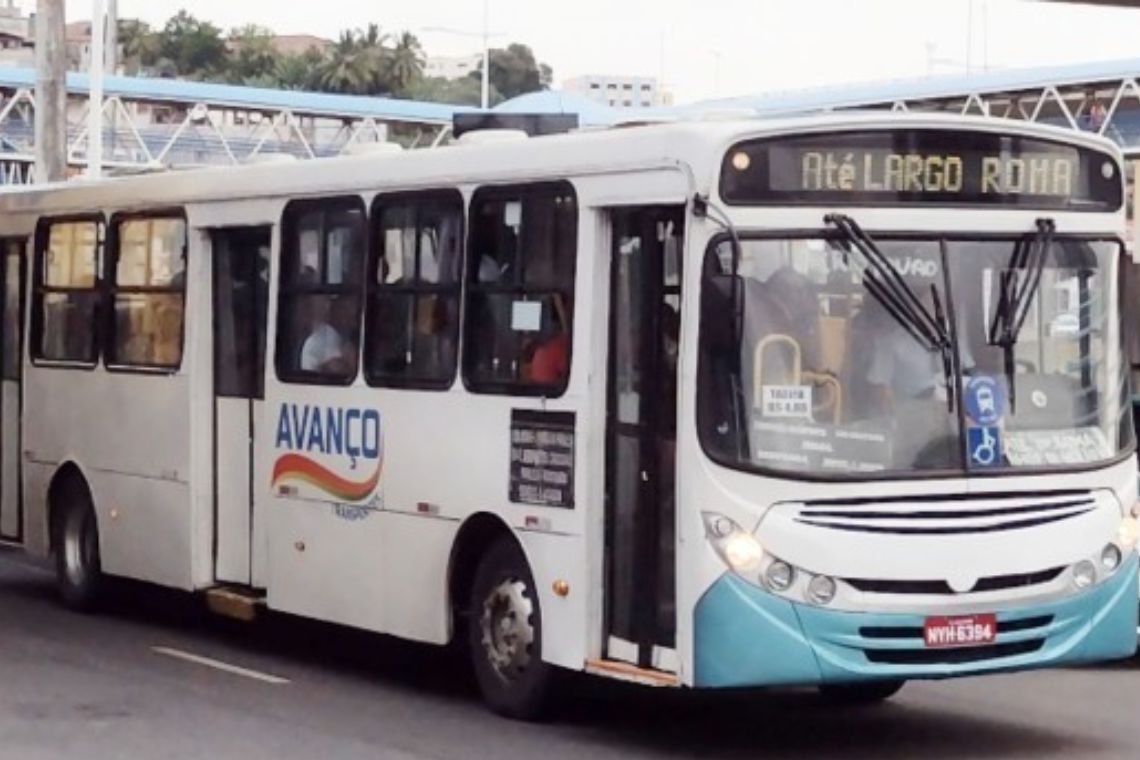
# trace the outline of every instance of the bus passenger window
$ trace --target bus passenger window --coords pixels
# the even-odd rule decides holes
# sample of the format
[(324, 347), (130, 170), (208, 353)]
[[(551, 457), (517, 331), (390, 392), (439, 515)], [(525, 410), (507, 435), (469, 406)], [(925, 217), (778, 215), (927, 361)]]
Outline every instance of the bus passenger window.
[(42, 225), (37, 238), (37, 259), (33, 311), (32, 357), (37, 359), (94, 365), (98, 357), (97, 334), (99, 295), (97, 265), (103, 234), (103, 221), (94, 218), (86, 220), (51, 222)]
[(182, 356), (187, 234), (185, 221), (182, 217), (167, 216), (125, 219), (114, 223), (111, 337), (107, 346), (107, 364), (115, 366), (178, 369)]
[(365, 374), (370, 385), (396, 387), (448, 388), (453, 380), (456, 366), (463, 215), (462, 197), (457, 193), (426, 192), (421, 194), (380, 197), (374, 207), (375, 231), (368, 304), (366, 309)]
[(574, 190), (566, 182), (480, 190), (472, 202), (467, 270), (469, 293), (465, 325), (464, 375), (469, 387), (476, 392), (553, 396), (563, 393), (570, 371), (578, 215)]
[(287, 382), (349, 385), (357, 375), (361, 304), (360, 292), (364, 262), (365, 214), (362, 203), (355, 197), (295, 202), (286, 207), (283, 222), (281, 283), (279, 291), (276, 365), (278, 377)]

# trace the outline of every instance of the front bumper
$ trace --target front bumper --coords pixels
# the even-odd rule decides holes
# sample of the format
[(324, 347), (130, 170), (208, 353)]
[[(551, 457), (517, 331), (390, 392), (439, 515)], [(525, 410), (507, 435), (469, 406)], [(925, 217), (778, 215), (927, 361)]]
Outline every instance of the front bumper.
[(1136, 653), (1138, 613), (1138, 561), (1135, 552), (1113, 576), (1090, 590), (1048, 603), (1039, 603), (997, 612), (998, 634), (993, 645), (967, 649), (926, 649), (921, 635), (925, 615), (868, 613), (838, 611), (787, 601), (726, 572), (702, 597), (696, 606), (694, 633), (694, 685), (698, 687), (731, 687), (856, 682), (861, 680), (940, 678), (1128, 657)]

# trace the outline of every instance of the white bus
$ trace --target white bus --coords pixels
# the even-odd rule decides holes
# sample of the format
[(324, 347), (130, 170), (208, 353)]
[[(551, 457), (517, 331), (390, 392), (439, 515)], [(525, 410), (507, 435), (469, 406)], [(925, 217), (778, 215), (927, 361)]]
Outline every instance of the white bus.
[(1121, 158), (1108, 141), (1018, 122), (879, 113), (762, 121), (695, 121), (532, 138), (493, 132), (438, 149), (83, 182), (0, 194), (4, 305), (0, 531), (36, 555), (55, 558), (63, 600), (89, 609), (111, 575), (201, 592), (230, 613), (264, 607), (438, 645), (465, 636), (486, 702), (510, 717), (536, 716), (559, 667), (652, 684), (703, 688), (811, 684), (842, 700), (883, 700), (907, 681), (1131, 656), (1137, 629), (1136, 474), (1118, 290), (1124, 222)]

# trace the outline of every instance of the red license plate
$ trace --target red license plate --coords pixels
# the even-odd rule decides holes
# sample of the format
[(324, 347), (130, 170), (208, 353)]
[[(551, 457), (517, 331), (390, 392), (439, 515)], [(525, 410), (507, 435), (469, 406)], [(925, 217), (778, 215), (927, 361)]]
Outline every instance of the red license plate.
[(946, 617), (927, 617), (924, 624), (924, 636), (925, 646), (929, 648), (946, 647), (971, 647), (991, 644), (996, 640), (997, 623), (995, 614), (976, 614), (970, 615)]

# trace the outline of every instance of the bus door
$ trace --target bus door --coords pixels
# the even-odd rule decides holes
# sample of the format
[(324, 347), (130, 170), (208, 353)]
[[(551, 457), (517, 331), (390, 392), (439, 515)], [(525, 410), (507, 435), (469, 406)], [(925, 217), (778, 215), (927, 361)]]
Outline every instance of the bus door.
[(221, 228), (211, 230), (213, 282), (213, 335), (215, 442), (214, 450), (215, 574), (217, 581), (249, 585), (252, 581), (253, 554), (256, 421), (260, 421), (264, 402), (264, 374), (271, 226)]
[(646, 667), (670, 669), (668, 654), (674, 647), (675, 629), (674, 506), (677, 374), (684, 208), (677, 205), (623, 209), (613, 213), (609, 363), (607, 398), (606, 503), (606, 656)]
[(0, 361), (2, 368), (0, 379), (0, 540), (18, 542), (22, 540), (22, 492), (20, 479), (22, 345), (22, 331), (24, 308), (24, 240), (5, 240), (0, 242), (0, 278), (0, 320)]

